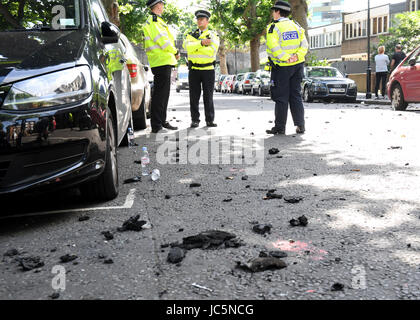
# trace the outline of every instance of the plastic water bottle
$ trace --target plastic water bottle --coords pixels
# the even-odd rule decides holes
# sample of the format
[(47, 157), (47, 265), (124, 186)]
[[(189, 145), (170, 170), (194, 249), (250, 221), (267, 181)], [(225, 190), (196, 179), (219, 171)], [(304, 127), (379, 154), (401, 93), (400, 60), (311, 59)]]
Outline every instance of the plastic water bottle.
[(132, 128), (130, 128), (132, 127), (128, 128), (128, 143), (129, 149), (134, 149), (134, 151), (135, 153), (135, 148), (134, 148), (135, 144), (134, 139), (134, 132)]
[(160, 173), (159, 169), (155, 169), (152, 171), (151, 178), (153, 181), (157, 181), (160, 177)]
[(150, 162), (149, 154), (147, 150), (147, 147), (143, 147), (142, 150), (143, 151), (141, 159), (142, 175), (145, 176), (149, 175), (148, 168), (148, 166)]

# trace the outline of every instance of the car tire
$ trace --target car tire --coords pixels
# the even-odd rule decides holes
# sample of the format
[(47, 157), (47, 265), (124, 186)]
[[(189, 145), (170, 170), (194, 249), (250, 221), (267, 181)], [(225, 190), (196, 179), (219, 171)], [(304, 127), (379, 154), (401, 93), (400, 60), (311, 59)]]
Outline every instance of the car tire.
[(250, 95), (254, 96), (255, 94), (253, 87), (251, 87)]
[(81, 186), (81, 192), (84, 197), (90, 200), (99, 201), (108, 201), (117, 197), (119, 190), (117, 149), (117, 142), (113, 119), (112, 115), (109, 109), (107, 109), (108, 118), (107, 121), (107, 138), (106, 145), (105, 166), (104, 170), (98, 178), (92, 181), (87, 182)]
[(308, 102), (307, 103), (313, 102), (313, 98), (310, 95), (310, 94), (308, 86), (305, 86), (304, 89), (303, 98), (304, 102)]
[(262, 89), (260, 85), (258, 89), (258, 94), (259, 96), (263, 96)]
[(180, 91), (180, 89), (177, 88), (176, 91), (178, 94)]
[(146, 129), (147, 125), (146, 121), (147, 119), (145, 104), (145, 96), (143, 96), (142, 102), (138, 110), (134, 112), (133, 113), (133, 122), (134, 130), (141, 130)]
[(244, 88), (242, 86), (242, 94), (245, 95), (246, 95), (246, 92)]
[(394, 85), (392, 90), (391, 93), (391, 98), (392, 106), (395, 111), (404, 111), (408, 107), (408, 103), (406, 101), (405, 103), (403, 92), (401, 87), (399, 84), (395, 84), (397, 85)]

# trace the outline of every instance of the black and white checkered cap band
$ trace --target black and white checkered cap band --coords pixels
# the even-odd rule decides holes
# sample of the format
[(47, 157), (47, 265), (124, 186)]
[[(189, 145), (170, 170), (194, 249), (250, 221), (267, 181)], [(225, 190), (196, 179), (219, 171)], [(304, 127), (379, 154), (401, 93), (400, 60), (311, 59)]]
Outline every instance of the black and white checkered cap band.
[(196, 18), (204, 17), (209, 18), (209, 16), (207, 14), (203, 13), (198, 13), (196, 16)]
[(291, 8), (287, 6), (278, 5), (274, 5), (271, 9), (279, 9), (287, 11), (291, 11)]
[(149, 8), (153, 7), (154, 5), (160, 2), (164, 2), (163, 3), (165, 2), (161, 0), (157, 0), (148, 5)]

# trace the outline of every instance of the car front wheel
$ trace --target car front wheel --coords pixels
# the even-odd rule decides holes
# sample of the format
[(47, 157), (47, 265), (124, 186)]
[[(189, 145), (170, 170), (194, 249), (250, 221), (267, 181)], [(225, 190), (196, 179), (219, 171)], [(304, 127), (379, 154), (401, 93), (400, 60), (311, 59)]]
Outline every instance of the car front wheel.
[(146, 121), (147, 119), (145, 101), (145, 95), (143, 95), (142, 103), (141, 104), (138, 110), (133, 112), (133, 122), (134, 130), (141, 130), (146, 129), (147, 125)]
[(409, 103), (405, 102), (403, 92), (401, 86), (398, 84), (396, 84), (393, 88), (391, 95), (392, 105), (393, 109), (397, 111), (405, 111)]
[(308, 103), (313, 101), (312, 97), (310, 95), (308, 86), (305, 86), (303, 96), (305, 102), (309, 102)]
[(81, 192), (87, 199), (92, 200), (108, 201), (117, 197), (119, 191), (118, 189), (119, 185), (118, 176), (117, 145), (113, 120), (112, 116), (109, 109), (107, 109), (108, 118), (107, 121), (107, 132), (108, 130), (107, 139), (105, 161), (105, 168), (101, 175), (96, 180), (85, 183), (81, 187)]

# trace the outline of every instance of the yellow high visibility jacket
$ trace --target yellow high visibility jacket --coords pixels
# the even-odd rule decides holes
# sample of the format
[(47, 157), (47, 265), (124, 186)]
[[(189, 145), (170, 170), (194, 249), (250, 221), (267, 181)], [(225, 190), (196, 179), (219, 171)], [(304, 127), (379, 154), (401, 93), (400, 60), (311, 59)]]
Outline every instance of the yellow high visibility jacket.
[(145, 44), (144, 46), (151, 68), (166, 65), (176, 66), (177, 62), (175, 56), (178, 51), (175, 47), (174, 38), (167, 25), (160, 16), (152, 14), (147, 20), (143, 27)]
[[(194, 64), (206, 64), (213, 63), (216, 59), (217, 54), (220, 42), (218, 35), (215, 32), (208, 29), (204, 31), (199, 35), (199, 29), (187, 35), (185, 40), (183, 44), (183, 48), (187, 51), (188, 57), (188, 61), (190, 61)], [(214, 64), (209, 66), (203, 67), (192, 66), (192, 69), (201, 70), (214, 70)], [(200, 41), (204, 39), (211, 39), (212, 43), (208, 46), (203, 46)]]
[[(305, 30), (293, 21), (287, 18), (281, 18), (280, 20), (267, 26), (267, 51), (268, 57), (272, 60), (275, 65), (282, 66), (292, 66), (301, 63), (305, 61), (305, 56), (308, 51), (308, 43), (305, 34)], [(287, 61), (293, 54), (297, 54), (298, 58), (298, 61), (291, 63), (287, 63)]]

